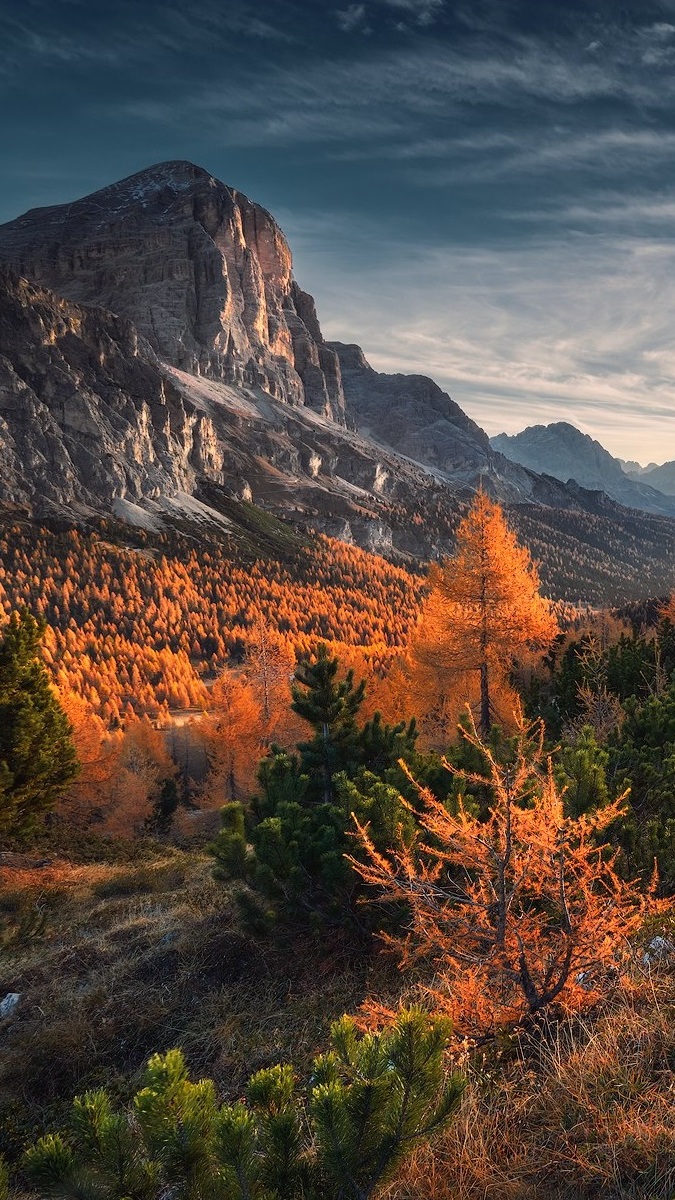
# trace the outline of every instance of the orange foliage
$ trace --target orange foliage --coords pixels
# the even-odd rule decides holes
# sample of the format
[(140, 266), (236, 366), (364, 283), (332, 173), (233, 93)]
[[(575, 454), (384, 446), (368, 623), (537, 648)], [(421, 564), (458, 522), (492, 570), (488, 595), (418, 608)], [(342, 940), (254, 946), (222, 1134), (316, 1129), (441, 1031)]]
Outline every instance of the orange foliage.
[[(368, 857), (365, 865), (352, 858), (353, 867), (388, 900), (406, 904), (410, 917), (406, 934), (384, 939), (400, 953), (403, 968), (421, 959), (434, 969), (434, 982), (428, 989), (434, 1003), (451, 1012), (459, 1036), (481, 1036), (537, 1013), (555, 1001), (568, 1012), (591, 1004), (623, 968), (631, 951), (627, 940), (643, 920), (646, 909), (658, 903), (616, 873), (613, 854), (602, 843), (602, 835), (622, 813), (625, 796), (595, 812), (573, 819), (565, 817), (562, 793), (557, 789), (550, 766), (542, 770), (542, 728), (527, 731), (521, 726), (516, 763), (503, 767), (474, 731), (466, 737), (487, 759), (493, 801), (487, 820), (482, 823), (460, 800), (456, 816), (426, 789), (418, 789), (423, 806), (417, 838), (384, 855), (376, 850), (365, 828), (358, 826), (358, 835)], [(484, 783), (484, 778), (459, 772), (447, 765), (460, 778)]]
[(247, 647), (246, 660), (246, 676), (253, 689), (259, 708), (259, 720), (262, 744), (268, 748), (273, 742), (286, 747), (299, 739), (301, 722), (295, 719), (291, 707), (291, 693), (290, 688), (295, 668), (295, 657), (287, 641), (273, 629), (269, 622), (260, 614), (255, 624), (252, 637)]
[(71, 722), (76, 747), (81, 765), (81, 772), (58, 802), (57, 815), (67, 820), (70, 826), (82, 829), (92, 828), (103, 835), (126, 837), (141, 833), (163, 783), (176, 775), (176, 768), (168, 752), (164, 738), (146, 717), (139, 719), (130, 713), (124, 729), (113, 732), (106, 731), (102, 721), (89, 710), (85, 701), (71, 693), (60, 693), (60, 700)]
[(411, 690), (422, 710), (445, 736), (465, 704), (478, 708), (481, 732), (486, 735), (494, 718), (504, 723), (516, 700), (508, 682), (508, 674), (521, 651), (533, 645), (544, 649), (558, 631), (550, 603), (538, 594), (539, 580), (527, 549), (518, 545), (499, 505), (479, 491), (458, 529), (456, 555), (430, 570), (431, 592), (425, 604), (412, 646)]
[[(366, 646), (373, 671), (382, 672), (406, 638), (416, 618), (423, 581), (373, 554), (319, 535), (311, 546), (294, 550), (292, 561), (235, 562), (220, 545), (196, 545), (170, 533), (153, 538), (157, 548), (135, 549), (115, 545), (94, 534), (75, 531), (64, 533), (13, 527), (0, 536), (0, 616), (24, 604), (48, 622), (43, 654), (60, 690), (79, 694), (108, 727), (114, 727), (130, 713), (146, 714), (165, 725), (169, 710), (202, 710), (209, 706), (206, 682), (231, 662), (246, 660), (249, 675), (261, 677), (260, 629), (279, 662), (291, 663), (308, 655), (319, 640), (329, 640), (339, 646)], [(278, 739), (280, 700), (265, 736)], [(145, 535), (134, 530), (134, 537), (142, 541)]]
[(202, 723), (201, 729), (206, 745), (210, 768), (202, 799), (207, 801), (207, 807), (221, 807), (227, 800), (232, 801), (244, 798), (253, 785), (257, 764), (262, 752), (265, 723), (256, 688), (243, 674), (227, 669), (218, 679), (211, 692), (212, 710)]
[(61, 688), (58, 693), (60, 703), (70, 722), (80, 767), (80, 771), (57, 804), (57, 815), (66, 817), (71, 824), (88, 825), (101, 805), (105, 803), (106, 792), (110, 786), (114, 772), (118, 738), (109, 734), (101, 718), (92, 709), (84, 698), (71, 691)]
[(133, 717), (127, 721), (123, 734), (117, 734), (111, 770), (98, 809), (98, 827), (102, 833), (114, 836), (128, 836), (142, 832), (163, 783), (176, 775), (176, 769), (167, 750), (164, 738), (146, 717), (140, 719)]

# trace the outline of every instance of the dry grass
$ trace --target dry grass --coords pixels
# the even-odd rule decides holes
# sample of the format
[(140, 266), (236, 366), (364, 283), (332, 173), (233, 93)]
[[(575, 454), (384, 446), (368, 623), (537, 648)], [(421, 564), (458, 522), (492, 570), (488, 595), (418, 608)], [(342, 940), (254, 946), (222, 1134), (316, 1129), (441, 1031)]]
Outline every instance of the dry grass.
[(152, 1052), (180, 1045), (194, 1074), (213, 1075), (223, 1095), (238, 1095), (251, 1070), (286, 1058), (302, 1069), (326, 1042), (330, 1020), (360, 1004), (380, 963), (332, 938), (329, 953), (319, 940), (285, 941), (255, 938), (242, 928), (236, 903), (225, 888), (211, 879), (211, 860), (200, 854), (171, 851), (163, 858), (135, 864), (77, 866), (61, 863), (36, 871), (7, 870), (0, 905), (15, 918), (38, 909), (45, 918), (6, 949), (0, 964), (0, 997), (10, 990), (23, 996), (12, 1019), (0, 1023), (0, 1150), (13, 1158), (36, 1132), (55, 1124), (73, 1093), (103, 1083), (121, 1096), (129, 1095), (147, 1058)]
[(665, 968), (615, 1000), (607, 1011), (514, 1041), (493, 1064), (469, 1065), (469, 1086), (460, 1118), (434, 1146), (418, 1152), (387, 1196), (388, 1200), (613, 1200), (671, 1200), (675, 1195), (675, 967)]
[[(366, 995), (390, 998), (403, 981), (392, 964), (334, 939), (258, 939), (243, 930), (232, 895), (211, 879), (211, 861), (198, 853), (167, 851), (143, 861), (3, 871), (0, 911), (20, 925), (25, 911), (43, 914), (4, 954), (0, 968), (0, 993), (19, 990), (23, 997), (14, 1017), (0, 1025), (0, 1149), (14, 1159), (35, 1134), (60, 1124), (73, 1093), (102, 1082), (122, 1099), (130, 1096), (148, 1054), (175, 1045), (184, 1049), (193, 1074), (213, 1075), (222, 1095), (238, 1096), (250, 1071), (285, 1058), (303, 1072), (317, 1049), (325, 1047), (329, 1021), (344, 1011), (356, 1011)], [(460, 1118), (434, 1146), (418, 1152), (387, 1192), (386, 1200), (672, 1200), (675, 1195), (675, 965), (663, 964), (595, 1014), (504, 1042), (464, 1064), (470, 1081)]]

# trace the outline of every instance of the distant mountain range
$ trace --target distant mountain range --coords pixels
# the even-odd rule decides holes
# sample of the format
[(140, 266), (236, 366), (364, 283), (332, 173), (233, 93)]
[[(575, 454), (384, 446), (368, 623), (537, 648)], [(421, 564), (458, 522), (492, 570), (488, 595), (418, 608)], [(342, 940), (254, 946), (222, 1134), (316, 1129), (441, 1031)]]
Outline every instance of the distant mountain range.
[(675, 496), (675, 461), (670, 461), (660, 465), (651, 464), (647, 467), (636, 470), (632, 469), (626, 471), (629, 477), (643, 482), (667, 495)]
[(312, 297), (294, 280), (290, 247), (268, 211), (189, 162), (162, 163), (71, 204), (31, 211), (0, 228), (0, 503), (10, 517), (83, 524), (102, 517), (149, 529), (179, 527), (194, 536), (233, 525), (233, 500), (249, 502), (300, 529), (319, 529), (406, 562), (422, 561), (450, 551), (459, 514), (479, 484), (502, 501), (538, 559), (549, 592), (572, 599), (620, 600), (675, 588), (675, 499), (626, 474), (604, 449), (569, 426), (536, 427), (514, 438), (488, 436), (427, 376), (389, 375), (372, 370), (359, 346), (325, 341)]
[[(601, 490), (620, 504), (648, 512), (675, 515), (675, 463), (643, 469), (637, 463), (625, 463), (614, 457), (597, 441), (567, 422), (557, 422), (547, 425), (533, 425), (515, 435), (501, 434), (491, 438), (491, 446), (512, 461), (537, 472), (551, 475), (564, 482), (574, 480), (584, 488)], [(671, 490), (661, 485), (661, 481), (672, 481)]]

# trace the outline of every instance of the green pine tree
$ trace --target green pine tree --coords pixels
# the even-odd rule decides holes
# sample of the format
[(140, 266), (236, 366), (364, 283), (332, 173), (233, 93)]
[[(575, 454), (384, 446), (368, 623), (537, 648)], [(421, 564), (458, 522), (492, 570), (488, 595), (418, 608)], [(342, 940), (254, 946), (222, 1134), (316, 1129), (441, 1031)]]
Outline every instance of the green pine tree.
[(565, 792), (565, 808), (567, 815), (575, 819), (586, 813), (603, 806), (611, 800), (607, 780), (607, 771), (609, 760), (609, 753), (598, 744), (593, 731), (589, 726), (584, 726), (573, 745), (562, 745), (555, 772), (558, 783)]
[[(363, 682), (356, 685), (351, 671), (340, 681), (338, 658), (331, 658), (324, 643), (318, 647), (315, 660), (298, 668), (292, 708), (314, 729), (313, 739), (298, 743), (298, 755), (289, 755), (274, 745), (258, 767), (258, 790), (247, 811), (230, 804), (221, 811), (223, 826), (210, 848), (216, 858), (216, 877), (246, 879), (273, 907), (271, 911), (310, 923), (354, 921), (362, 927), (364, 917), (357, 912), (356, 901), (364, 888), (345, 856), (353, 850), (353, 810), (363, 822), (376, 815), (379, 830), (390, 830), (393, 838), (406, 816), (395, 788), (382, 782), (389, 771), (404, 779), (397, 760), (414, 754), (417, 733), (414, 722), (388, 726), (378, 713), (361, 728), (356, 720), (366, 690)], [(257, 925), (265, 924), (272, 914), (244, 892), (240, 899), (248, 917)], [(373, 786), (382, 784), (374, 800)]]
[(632, 874), (639, 872), (648, 877), (656, 857), (663, 889), (668, 892), (675, 891), (675, 683), (664, 694), (641, 701), (632, 696), (624, 703), (625, 719), (609, 744), (609, 776), (616, 793), (630, 787), (628, 814), (616, 836), (626, 855), (628, 871)]
[(365, 681), (355, 685), (352, 670), (338, 682), (339, 659), (330, 657), (328, 647), (322, 642), (318, 647), (315, 661), (300, 664), (296, 672), (296, 682), (292, 688), (292, 709), (314, 729), (314, 738), (298, 744), (303, 772), (310, 780), (307, 796), (308, 800), (330, 804), (335, 800), (334, 777), (341, 772), (351, 773), (359, 764), (359, 739), (356, 718), (365, 694)]
[(70, 725), (51, 686), (47, 672), (40, 658), (40, 642), (45, 627), (26, 610), (12, 614), (0, 646), (0, 839), (21, 838), (33, 831), (44, 814), (48, 812), (79, 769)]
[(126, 1111), (116, 1108), (105, 1090), (92, 1091), (75, 1100), (68, 1132), (45, 1135), (25, 1153), (24, 1168), (31, 1184), (44, 1198), (90, 1200), (156, 1200), (169, 1195), (184, 1200), (369, 1200), (416, 1144), (428, 1140), (448, 1123), (460, 1104), (464, 1081), (444, 1070), (443, 1056), (450, 1032), (447, 1020), (432, 1018), (417, 1009), (401, 1012), (393, 1026), (380, 1034), (359, 1035), (353, 1020), (345, 1016), (331, 1027), (332, 1050), (315, 1060), (309, 1084), (300, 1090), (291, 1066), (281, 1065), (259, 1071), (250, 1079), (244, 1101), (219, 1105), (212, 1080), (190, 1081), (181, 1051), (173, 1050), (149, 1060), (144, 1086)]

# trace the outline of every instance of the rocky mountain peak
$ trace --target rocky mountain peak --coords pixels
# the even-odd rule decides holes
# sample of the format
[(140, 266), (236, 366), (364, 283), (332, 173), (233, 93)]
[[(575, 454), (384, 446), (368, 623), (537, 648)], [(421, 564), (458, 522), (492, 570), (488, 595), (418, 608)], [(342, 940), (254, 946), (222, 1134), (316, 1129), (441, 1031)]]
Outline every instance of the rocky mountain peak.
[(70, 204), (32, 210), (0, 228), (0, 257), (21, 273), (75, 302), (100, 306), (131, 320), (162, 360), (175, 367), (233, 384), (260, 388), (276, 398), (295, 405), (305, 404), (325, 416), (344, 424), (344, 397), (337, 354), (324, 343), (313, 302), (293, 280), (291, 251), (282, 232), (268, 211), (189, 161), (159, 163)]

